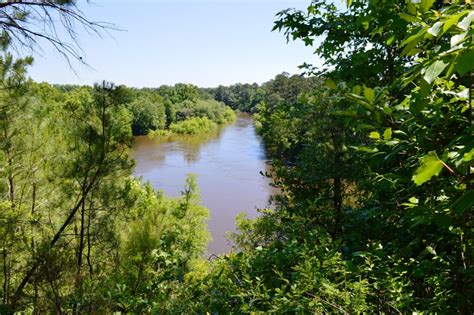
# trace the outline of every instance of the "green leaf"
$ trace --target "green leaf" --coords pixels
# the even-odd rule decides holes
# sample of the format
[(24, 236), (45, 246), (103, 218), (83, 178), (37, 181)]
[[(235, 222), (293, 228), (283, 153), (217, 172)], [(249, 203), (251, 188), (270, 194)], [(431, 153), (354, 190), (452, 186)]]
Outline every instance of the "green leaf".
[(473, 207), (474, 205), (474, 190), (469, 190), (464, 193), (461, 197), (454, 202), (450, 208), (454, 210), (456, 215), (459, 217), (462, 216), (465, 211)]
[(443, 33), (444, 33), (448, 30), (454, 25), (458, 23), (459, 19), (467, 12), (462, 12), (462, 13), (455, 15), (454, 15), (450, 17), (446, 20), (444, 22), (443, 29)]
[(354, 148), (357, 149), (359, 151), (363, 152), (374, 153), (378, 152), (378, 149), (365, 146), (359, 146)]
[(437, 256), (436, 252), (431, 246), (427, 246), (426, 249), (426, 251), (435, 256)]
[(365, 98), (370, 102), (368, 103), (373, 103), (374, 99), (375, 99), (375, 95), (374, 90), (368, 87), (364, 87), (364, 94)]
[[(421, 80), (420, 85), (420, 92), (422, 96), (427, 96), (431, 91), (431, 84), (426, 82), (425, 80)], [(417, 99), (414, 105), (417, 107), (421, 105), (421, 106), (423, 109), (426, 104), (426, 100), (424, 99), (421, 100)]]
[(361, 87), (358, 85), (354, 86), (352, 89), (352, 93), (358, 95), (360, 95), (361, 91)]
[(433, 220), (436, 225), (441, 228), (447, 228), (452, 225), (452, 220), (448, 215), (444, 214), (438, 214), (434, 216)]
[(449, 65), (448, 70), (447, 68), (445, 78), (449, 79), (454, 72), (456, 67), (456, 62), (452, 60)]
[(365, 30), (368, 30), (370, 26), (370, 22), (368, 21), (364, 21), (363, 20), (362, 25)]
[(400, 45), (402, 47), (409, 44), (414, 42), (416, 46), (416, 44), (428, 30), (428, 29), (426, 26), (417, 33), (413, 35), (412, 35), (402, 42)]
[(420, 8), (422, 12), (423, 13), (429, 10), (430, 10), (433, 5), (435, 1), (436, 0), (422, 0), (420, 6)]
[(402, 19), (408, 22), (414, 22), (412, 23), (419, 22), (422, 20), (417, 17), (413, 15), (404, 13), (401, 13), (400, 16)]
[(367, 252), (357, 251), (359, 252), (354, 252), (352, 255), (355, 257), (364, 257), (368, 256), (368, 253)]
[(352, 110), (345, 110), (343, 111), (334, 111), (333, 114), (334, 116), (343, 117), (350, 117), (354, 118), (359, 117), (359, 116), (356, 111)]
[(474, 159), (474, 149), (471, 149), (469, 152), (465, 153), (463, 157), (463, 161), (468, 162)]
[(380, 139), (380, 135), (379, 132), (374, 131), (369, 134), (369, 138), (373, 139), (378, 140)]
[(303, 40), (305, 44), (305, 46), (309, 46), (313, 45), (313, 41), (315, 41), (311, 38), (307, 37), (303, 39)]
[(391, 140), (392, 136), (392, 130), (391, 128), (387, 128), (387, 130), (386, 128), (383, 134), (384, 140), (387, 141)]
[(472, 49), (465, 52), (458, 57), (456, 65), (456, 69), (458, 73), (462, 76), (464, 75), (473, 69), (474, 69), (474, 49)]
[(423, 79), (429, 84), (433, 83), (437, 77), (441, 74), (448, 64), (441, 60), (440, 60), (433, 62), (425, 71)]
[(337, 86), (333, 79), (328, 78), (328, 79), (325, 80), (325, 85), (330, 88), (334, 90), (338, 87)]
[(438, 157), (435, 151), (431, 151), (425, 156), (421, 160), (421, 164), (416, 171), (412, 178), (415, 184), (419, 186), (428, 181), (434, 176), (438, 176), (442, 169), (443, 165), (441, 161)]
[(412, 1), (408, 1), (407, 8), (407, 10), (410, 14), (415, 15), (417, 14), (417, 10), (416, 6)]
[[(423, 37), (428, 30), (428, 29), (429, 28), (425, 27), (423, 29), (416, 34), (409, 37), (399, 45), (404, 48), (401, 53), (401, 54), (405, 56), (408, 55), (413, 55), (419, 52), (415, 49), (417, 45), (423, 38)], [(412, 51), (415, 50), (415, 52)]]
[(395, 35), (391, 35), (387, 40), (386, 43), (387, 45), (391, 45), (394, 41), (395, 39)]
[(374, 109), (373, 105), (365, 101), (365, 98), (359, 95), (353, 94), (348, 94), (348, 98), (349, 97), (359, 105), (370, 111), (373, 111)]

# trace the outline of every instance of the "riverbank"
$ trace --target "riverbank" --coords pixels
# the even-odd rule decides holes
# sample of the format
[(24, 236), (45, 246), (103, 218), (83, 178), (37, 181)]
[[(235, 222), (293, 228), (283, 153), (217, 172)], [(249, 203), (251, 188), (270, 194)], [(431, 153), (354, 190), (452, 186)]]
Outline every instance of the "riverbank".
[(213, 238), (208, 247), (209, 254), (222, 254), (231, 250), (231, 245), (227, 239), (226, 234), (235, 230), (235, 218), (239, 213), (244, 212), (250, 217), (258, 216), (257, 208), (265, 208), (268, 204), (268, 199), (272, 193), (269, 179), (259, 174), (267, 170), (267, 156), (261, 138), (256, 134), (253, 117), (249, 114), (239, 113), (235, 122), (217, 129), (211, 133), (200, 135), (176, 135), (151, 139), (145, 136), (135, 137), (134, 149), (132, 155), (136, 162), (134, 175), (150, 182), (153, 187), (164, 191), (167, 195), (175, 197), (180, 196), (187, 174), (192, 173), (197, 175), (197, 181), (201, 193), (202, 205), (210, 209), (211, 217), (209, 223), (209, 228)]

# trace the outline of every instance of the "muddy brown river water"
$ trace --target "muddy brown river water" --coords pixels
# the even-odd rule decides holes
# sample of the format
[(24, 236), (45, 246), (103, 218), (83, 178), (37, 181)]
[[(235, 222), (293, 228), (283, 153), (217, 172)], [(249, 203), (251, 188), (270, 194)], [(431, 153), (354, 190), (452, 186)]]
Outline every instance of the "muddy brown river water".
[(146, 137), (136, 137), (133, 152), (133, 156), (136, 161), (134, 175), (142, 178), (144, 182), (148, 181), (157, 189), (163, 190), (169, 196), (179, 196), (184, 187), (186, 176), (190, 173), (196, 174), (203, 205), (210, 209), (211, 217), (208, 223), (213, 239), (208, 247), (209, 254), (219, 254), (227, 252), (231, 249), (231, 244), (226, 237), (227, 231), (235, 231), (235, 217), (241, 212), (246, 212), (249, 217), (254, 217), (258, 214), (257, 209), (268, 206), (268, 199), (272, 191), (269, 180), (261, 175), (259, 171), (265, 171), (267, 158), (262, 141), (256, 133), (253, 118), (246, 114), (239, 114), (236, 122), (221, 129), (211, 134), (194, 136), (175, 136), (165, 139), (150, 139)]

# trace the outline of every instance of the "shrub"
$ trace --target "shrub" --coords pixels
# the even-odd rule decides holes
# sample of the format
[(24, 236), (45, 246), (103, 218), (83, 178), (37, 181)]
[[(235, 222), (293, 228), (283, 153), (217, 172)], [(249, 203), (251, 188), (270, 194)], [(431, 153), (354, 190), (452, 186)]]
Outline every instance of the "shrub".
[(206, 117), (196, 117), (189, 119), (171, 124), (170, 127), (171, 132), (178, 134), (201, 134), (211, 132), (217, 128), (217, 124)]

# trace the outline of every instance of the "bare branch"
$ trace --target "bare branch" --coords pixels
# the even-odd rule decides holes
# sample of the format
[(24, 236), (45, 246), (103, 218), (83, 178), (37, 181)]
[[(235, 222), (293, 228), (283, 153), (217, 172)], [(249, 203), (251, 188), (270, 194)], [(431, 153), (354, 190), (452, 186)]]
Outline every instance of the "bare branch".
[(113, 24), (102, 22), (97, 22), (89, 20), (86, 16), (77, 6), (74, 0), (67, 1), (51, 0), (30, 0), (26, 1), (9, 1), (0, 3), (0, 39), (4, 47), (8, 44), (15, 50), (20, 51), (25, 49), (31, 52), (37, 51), (41, 49), (39, 41), (46, 41), (71, 65), (71, 58), (83, 64), (87, 64), (84, 57), (84, 53), (78, 41), (78, 27), (83, 28), (88, 34), (102, 38), (104, 34), (109, 35), (109, 30), (119, 30)]

